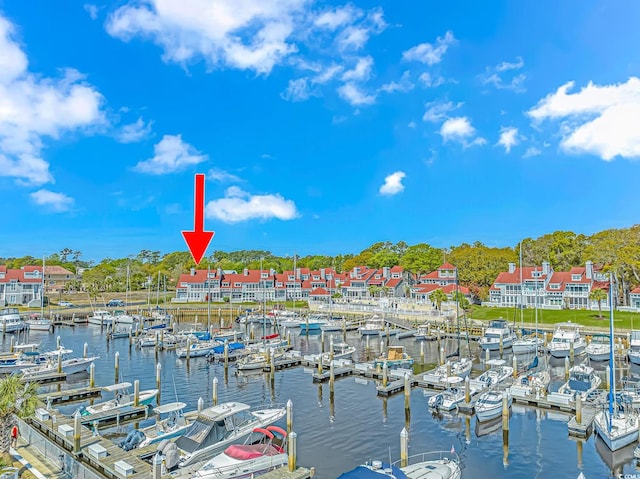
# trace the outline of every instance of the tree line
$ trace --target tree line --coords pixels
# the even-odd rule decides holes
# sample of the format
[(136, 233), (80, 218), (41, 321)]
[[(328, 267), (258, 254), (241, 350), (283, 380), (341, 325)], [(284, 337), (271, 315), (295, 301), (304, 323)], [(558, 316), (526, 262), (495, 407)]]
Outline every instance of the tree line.
[[(627, 228), (605, 230), (589, 236), (568, 231), (558, 231), (535, 238), (524, 238), (521, 243), (508, 247), (494, 247), (478, 242), (441, 248), (424, 243), (409, 245), (404, 242), (377, 242), (357, 254), (290, 256), (277, 256), (266, 250), (243, 250), (228, 252), (217, 250), (204, 259), (197, 268), (241, 271), (245, 269), (272, 269), (279, 272), (297, 267), (315, 270), (329, 266), (339, 272), (350, 271), (355, 265), (376, 268), (399, 266), (412, 273), (420, 275), (434, 270), (446, 261), (458, 267), (459, 283), (470, 288), (475, 295), (482, 299), (487, 297), (489, 288), (499, 273), (506, 270), (510, 262), (518, 263), (521, 249), (524, 266), (540, 266), (545, 260), (557, 271), (567, 271), (573, 266), (583, 266), (588, 259), (614, 275), (622, 304), (627, 304), (629, 290), (640, 283), (640, 224)], [(82, 276), (82, 289), (96, 292), (136, 290), (148, 288), (173, 288), (180, 274), (196, 266), (189, 252), (178, 251), (165, 254), (152, 250), (144, 250), (124, 258), (104, 258), (97, 264), (81, 260), (82, 252), (66, 248), (46, 258), (47, 264), (58, 264), (73, 272), (79, 268), (87, 269)], [(0, 263), (12, 268), (43, 263), (42, 259), (27, 256), (20, 258), (0, 258)], [(72, 283), (71, 287), (81, 287)]]

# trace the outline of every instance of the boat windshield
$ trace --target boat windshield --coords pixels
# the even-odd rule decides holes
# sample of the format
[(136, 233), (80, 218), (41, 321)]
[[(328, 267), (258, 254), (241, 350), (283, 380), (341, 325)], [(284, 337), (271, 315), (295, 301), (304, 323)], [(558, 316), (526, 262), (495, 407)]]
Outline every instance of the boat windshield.
[(203, 418), (199, 418), (190, 425), (182, 436), (177, 439), (176, 444), (178, 448), (189, 453), (202, 449), (219, 442), (225, 439), (233, 432), (233, 428), (228, 429), (224, 420), (214, 421), (209, 421)]
[(592, 373), (574, 372), (571, 377), (569, 381), (569, 389), (576, 391), (588, 391), (591, 387)]
[(502, 329), (506, 329), (508, 326), (507, 327), (507, 322), (503, 320), (495, 320), (490, 322), (489, 327), (490, 328)]

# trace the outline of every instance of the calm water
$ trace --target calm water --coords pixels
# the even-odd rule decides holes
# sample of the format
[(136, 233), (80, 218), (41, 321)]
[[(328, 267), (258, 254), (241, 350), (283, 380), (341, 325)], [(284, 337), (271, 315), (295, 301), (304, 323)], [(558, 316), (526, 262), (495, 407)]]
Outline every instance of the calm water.
[[(425, 392), (418, 387), (412, 390), (410, 418), (405, 415), (403, 393), (387, 399), (376, 397), (375, 382), (349, 377), (336, 380), (334, 398), (330, 397), (328, 384), (313, 384), (310, 370), (299, 367), (277, 372), (272, 382), (268, 374), (237, 375), (232, 365), (226, 377), (222, 365), (209, 363), (203, 358), (192, 359), (189, 366), (170, 352), (160, 352), (156, 358), (153, 348), (142, 350), (129, 347), (127, 338), (108, 342), (98, 326), (80, 326), (75, 328), (60, 328), (53, 334), (33, 332), (28, 339), (41, 342), (42, 350), (53, 349), (59, 334), (63, 344), (81, 356), (84, 342), (88, 342), (90, 353), (101, 356), (96, 363), (96, 384), (105, 386), (114, 382), (114, 353), (120, 353), (120, 378), (125, 381), (140, 379), (141, 389), (155, 388), (155, 360), (162, 364), (162, 402), (185, 401), (190, 409), (196, 409), (199, 396), (210, 406), (214, 376), (218, 378), (219, 402), (238, 400), (255, 406), (272, 402), (284, 404), (290, 398), (294, 405), (294, 429), (298, 435), (298, 464), (316, 467), (316, 477), (323, 479), (334, 478), (368, 459), (398, 460), (401, 429), (406, 426), (410, 434), (410, 455), (425, 451), (455, 449), (462, 458), (463, 478), (575, 478), (582, 471), (587, 479), (617, 477), (619, 473), (636, 474), (632, 446), (614, 455), (592, 437), (585, 442), (570, 439), (566, 428), (567, 415), (513, 405), (507, 449), (503, 445), (503, 435), (500, 422), (479, 427), (474, 417), (450, 415), (432, 416), (428, 410)], [(294, 329), (292, 339), (296, 349), (311, 353), (320, 351), (320, 335), (301, 336)], [(411, 339), (392, 340), (392, 344), (402, 344), (419, 362), (420, 343)], [(356, 359), (365, 359), (365, 345), (356, 332), (350, 332), (346, 339), (358, 347)], [(88, 374), (75, 376), (73, 384), (49, 385), (51, 389), (88, 385)], [(437, 361), (437, 347), (435, 343), (425, 343), (426, 363)], [(563, 362), (551, 363), (555, 387), (562, 382)], [(370, 342), (374, 355), (380, 351), (380, 340)], [(456, 350), (456, 342), (446, 342), (446, 351)], [(78, 404), (62, 409), (70, 415)], [(8, 350), (9, 334), (2, 345)], [(476, 359), (476, 369), (481, 370), (483, 365)], [(115, 433), (126, 434), (127, 426)], [(600, 366), (600, 373), (604, 379), (604, 367)], [(343, 336), (336, 332), (336, 341)], [(472, 350), (479, 355), (472, 343)]]

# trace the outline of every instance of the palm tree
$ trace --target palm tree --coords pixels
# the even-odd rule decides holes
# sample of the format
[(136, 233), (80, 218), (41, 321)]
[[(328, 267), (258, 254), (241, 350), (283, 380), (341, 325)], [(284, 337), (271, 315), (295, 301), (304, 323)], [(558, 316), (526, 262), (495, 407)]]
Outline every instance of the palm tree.
[(602, 301), (603, 301), (607, 299), (607, 294), (605, 290), (601, 289), (595, 289), (589, 294), (589, 299), (593, 301), (597, 301), (598, 305), (599, 313), (599, 319), (603, 319), (602, 312)]
[(31, 382), (23, 383), (20, 375), (11, 375), (0, 380), (0, 453), (8, 453), (11, 445), (11, 439), (10, 435), (12, 427), (17, 423), (17, 418), (25, 418), (33, 415), (37, 406), (37, 383)]
[(436, 306), (439, 311), (442, 303), (443, 302), (448, 300), (447, 296), (442, 289), (437, 289), (431, 293), (429, 297), (432, 301), (436, 303)]

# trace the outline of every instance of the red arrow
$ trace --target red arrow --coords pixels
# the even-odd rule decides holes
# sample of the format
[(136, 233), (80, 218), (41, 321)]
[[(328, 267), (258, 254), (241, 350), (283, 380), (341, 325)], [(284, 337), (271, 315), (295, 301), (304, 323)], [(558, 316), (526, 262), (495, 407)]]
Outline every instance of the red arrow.
[(194, 226), (194, 231), (181, 231), (192, 256), (196, 264), (199, 264), (211, 240), (214, 235), (214, 231), (204, 231), (204, 208), (205, 204), (204, 191), (204, 186), (205, 174), (195, 174)]

